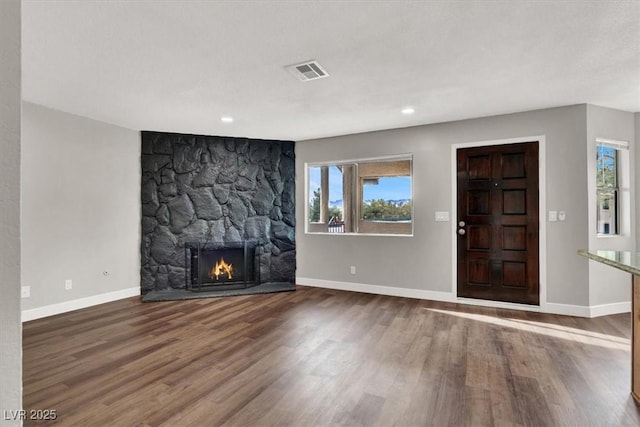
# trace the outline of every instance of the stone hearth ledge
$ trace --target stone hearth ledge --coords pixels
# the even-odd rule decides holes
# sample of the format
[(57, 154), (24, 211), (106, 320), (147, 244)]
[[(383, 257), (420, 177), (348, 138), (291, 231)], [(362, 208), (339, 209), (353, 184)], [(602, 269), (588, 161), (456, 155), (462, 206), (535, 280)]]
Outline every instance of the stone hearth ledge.
[(194, 292), (189, 290), (181, 289), (175, 289), (156, 291), (148, 291), (142, 298), (142, 302), (148, 302), (171, 301), (221, 297), (272, 293), (294, 291), (296, 290), (296, 285), (292, 283), (280, 282), (270, 282), (247, 288), (221, 290), (199, 291)]

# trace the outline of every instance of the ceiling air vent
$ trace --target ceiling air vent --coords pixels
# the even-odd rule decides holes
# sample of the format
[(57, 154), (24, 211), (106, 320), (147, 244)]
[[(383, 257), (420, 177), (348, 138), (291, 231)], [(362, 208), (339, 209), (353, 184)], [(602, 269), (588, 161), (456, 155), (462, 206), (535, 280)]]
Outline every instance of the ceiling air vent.
[(285, 67), (289, 72), (302, 81), (308, 81), (328, 77), (329, 75), (316, 60), (311, 60), (298, 64), (292, 65)]

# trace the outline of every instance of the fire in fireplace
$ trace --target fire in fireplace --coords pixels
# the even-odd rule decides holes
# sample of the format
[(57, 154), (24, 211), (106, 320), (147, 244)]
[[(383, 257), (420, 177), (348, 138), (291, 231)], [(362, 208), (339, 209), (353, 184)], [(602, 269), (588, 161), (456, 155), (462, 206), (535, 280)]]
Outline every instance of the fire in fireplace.
[(221, 274), (226, 274), (227, 279), (232, 279), (233, 265), (225, 262), (224, 258), (221, 257), (219, 261), (216, 261), (215, 266), (211, 270), (209, 276), (212, 280), (214, 275), (216, 280), (219, 280)]
[(259, 284), (259, 246), (249, 241), (232, 243), (218, 244), (207, 243), (209, 244), (187, 243), (185, 253), (187, 264), (187, 289), (195, 290), (209, 290), (213, 287), (244, 288)]

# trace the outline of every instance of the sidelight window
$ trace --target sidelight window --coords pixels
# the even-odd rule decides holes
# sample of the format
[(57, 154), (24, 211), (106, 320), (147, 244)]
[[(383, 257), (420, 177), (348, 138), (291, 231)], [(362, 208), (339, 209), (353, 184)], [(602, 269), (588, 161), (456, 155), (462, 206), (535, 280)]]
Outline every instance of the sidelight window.
[(603, 236), (620, 234), (621, 208), (621, 190), (620, 186), (621, 178), (621, 157), (628, 152), (628, 143), (621, 141), (616, 141), (601, 139), (597, 139), (596, 168), (596, 201), (597, 234)]

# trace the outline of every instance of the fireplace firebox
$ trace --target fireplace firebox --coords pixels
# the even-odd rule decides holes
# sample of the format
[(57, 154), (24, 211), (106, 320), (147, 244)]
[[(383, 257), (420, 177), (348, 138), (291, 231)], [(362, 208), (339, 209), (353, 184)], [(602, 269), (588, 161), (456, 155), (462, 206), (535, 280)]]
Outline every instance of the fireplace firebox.
[(243, 242), (221, 243), (188, 243), (185, 247), (185, 259), (187, 267), (186, 274), (186, 288), (195, 291), (218, 289), (231, 289), (246, 288), (260, 284), (259, 270), (259, 261), (260, 247), (256, 242), (244, 241)]

